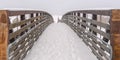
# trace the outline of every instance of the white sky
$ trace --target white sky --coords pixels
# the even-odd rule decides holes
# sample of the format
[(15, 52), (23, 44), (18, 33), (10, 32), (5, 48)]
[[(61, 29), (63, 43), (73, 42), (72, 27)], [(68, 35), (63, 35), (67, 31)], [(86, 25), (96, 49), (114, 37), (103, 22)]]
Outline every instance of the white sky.
[(0, 9), (7, 8), (16, 8), (31, 9), (37, 9), (46, 11), (52, 14), (53, 15), (62, 15), (69, 11), (74, 10), (89, 9), (93, 9), (100, 8), (98, 9), (105, 8), (120, 8), (119, 4), (120, 6), (120, 0), (1, 0), (0, 3)]

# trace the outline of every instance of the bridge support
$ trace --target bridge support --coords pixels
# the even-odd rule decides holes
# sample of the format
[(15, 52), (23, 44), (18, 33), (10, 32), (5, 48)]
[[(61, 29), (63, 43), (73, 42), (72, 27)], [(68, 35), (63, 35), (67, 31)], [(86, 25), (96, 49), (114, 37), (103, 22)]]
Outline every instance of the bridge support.
[(120, 60), (120, 10), (112, 10), (111, 24), (111, 41), (113, 52), (113, 58), (112, 56), (113, 59), (111, 60)]
[(8, 42), (8, 31), (9, 33), (8, 28), (8, 20), (7, 11), (0, 11), (0, 60), (7, 60), (8, 59), (7, 56), (7, 47), (8, 45), (7, 46)]

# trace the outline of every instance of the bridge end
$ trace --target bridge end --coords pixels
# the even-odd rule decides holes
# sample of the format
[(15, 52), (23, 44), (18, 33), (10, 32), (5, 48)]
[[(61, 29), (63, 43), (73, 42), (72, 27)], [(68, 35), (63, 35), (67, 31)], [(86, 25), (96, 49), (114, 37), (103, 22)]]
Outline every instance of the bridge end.
[(7, 56), (7, 51), (8, 37), (8, 31), (9, 33), (8, 26), (8, 20), (7, 11), (4, 10), (5, 11), (1, 10), (3, 11), (0, 11), (0, 60), (7, 60), (8, 59)]
[(112, 60), (120, 60), (120, 10), (116, 9), (118, 10), (114, 9), (116, 10), (112, 10), (111, 13), (112, 13), (111, 16), (111, 22), (110, 20), (111, 26), (111, 42), (113, 53), (112, 57), (113, 55)]

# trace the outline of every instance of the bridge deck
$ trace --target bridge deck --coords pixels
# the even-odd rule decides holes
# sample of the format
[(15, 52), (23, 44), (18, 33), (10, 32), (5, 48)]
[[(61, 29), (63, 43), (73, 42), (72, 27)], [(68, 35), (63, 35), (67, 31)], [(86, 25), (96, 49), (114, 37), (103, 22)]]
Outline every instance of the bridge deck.
[(39, 38), (37, 42), (35, 43), (33, 47), (30, 51), (30, 53), (26, 56), (24, 60), (97, 60), (97, 58), (93, 55), (95, 54), (92, 54), (90, 49), (82, 42), (82, 39), (77, 36), (77, 35), (70, 27), (63, 23), (54, 23), (49, 26), (48, 27)]

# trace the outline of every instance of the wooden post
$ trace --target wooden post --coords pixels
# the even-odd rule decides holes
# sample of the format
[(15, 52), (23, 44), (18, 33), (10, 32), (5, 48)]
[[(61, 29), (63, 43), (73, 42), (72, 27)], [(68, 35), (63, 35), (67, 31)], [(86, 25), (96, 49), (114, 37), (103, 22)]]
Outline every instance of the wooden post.
[(8, 25), (8, 18), (7, 11), (2, 11), (4, 10), (0, 11), (0, 60), (7, 60), (8, 58), (7, 59), (7, 54), (8, 40), (8, 32), (9, 34)]
[[(34, 16), (34, 14), (31, 14), (30, 17), (33, 18)], [(34, 21), (31, 21), (32, 24)], [(31, 26), (32, 29), (34, 26)]]
[(111, 42), (113, 53), (113, 55), (112, 60), (120, 60), (120, 10), (112, 10), (111, 12), (112, 14), (110, 23), (111, 25)]
[[(86, 18), (86, 13), (83, 13), (83, 17)], [(83, 19), (82, 22), (86, 23), (85, 19), (84, 21)], [(86, 29), (86, 26), (82, 25), (85, 29)]]
[[(97, 15), (96, 14), (92, 14), (92, 19), (97, 21)], [(97, 25), (93, 24), (90, 24), (93, 26), (97, 28)], [(96, 35), (98, 34), (94, 31), (92, 31), (94, 35)]]
[[(23, 20), (25, 20), (25, 15), (21, 15), (20, 18), (21, 22)], [(21, 36), (26, 32), (26, 31), (22, 32), (21, 31)], [(21, 24), (21, 28), (25, 26), (26, 24), (22, 25)]]
[[(36, 13), (36, 17), (40, 16), (38, 15), (40, 14)], [(36, 21), (38, 20), (37, 18)], [(36, 25), (38, 24), (37, 22)]]

